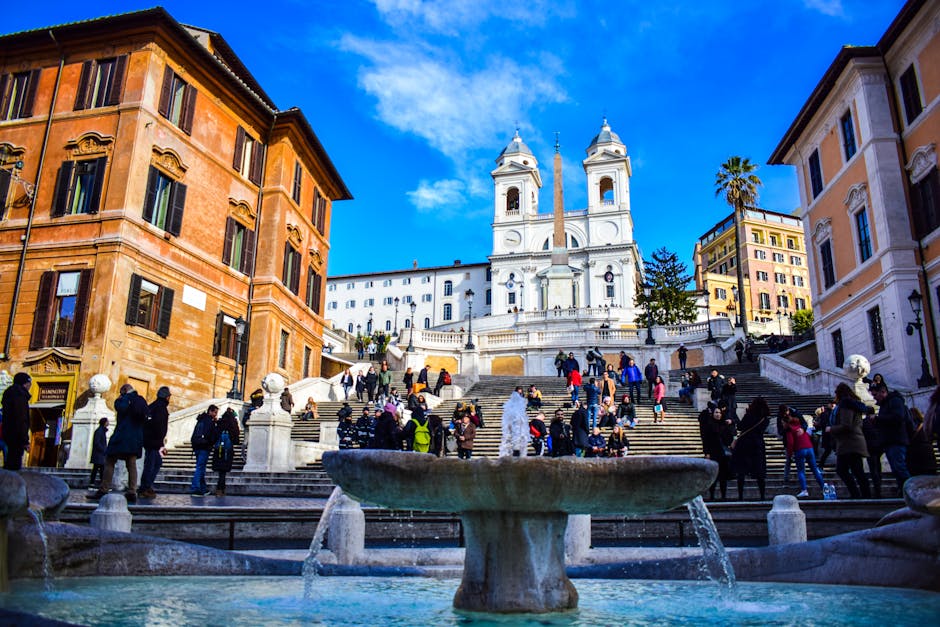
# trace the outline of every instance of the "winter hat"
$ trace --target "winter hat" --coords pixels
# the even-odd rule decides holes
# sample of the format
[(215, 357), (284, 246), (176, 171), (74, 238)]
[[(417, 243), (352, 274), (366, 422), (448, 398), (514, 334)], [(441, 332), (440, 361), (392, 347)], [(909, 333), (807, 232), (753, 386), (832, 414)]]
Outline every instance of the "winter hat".
[(32, 380), (30, 375), (25, 372), (18, 372), (13, 378), (13, 384), (15, 385), (30, 384)]
[(157, 394), (157, 398), (166, 399), (170, 397), (171, 392), (168, 386), (163, 386), (158, 389)]

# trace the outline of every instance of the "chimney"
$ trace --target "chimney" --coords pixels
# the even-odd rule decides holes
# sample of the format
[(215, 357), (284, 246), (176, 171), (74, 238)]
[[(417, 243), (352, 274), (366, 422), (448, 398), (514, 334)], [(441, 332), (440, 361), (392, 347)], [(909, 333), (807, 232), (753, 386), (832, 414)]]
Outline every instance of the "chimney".
[(461, 260), (457, 259), (458, 260), (454, 260), (454, 266), (460, 266), (461, 264)]

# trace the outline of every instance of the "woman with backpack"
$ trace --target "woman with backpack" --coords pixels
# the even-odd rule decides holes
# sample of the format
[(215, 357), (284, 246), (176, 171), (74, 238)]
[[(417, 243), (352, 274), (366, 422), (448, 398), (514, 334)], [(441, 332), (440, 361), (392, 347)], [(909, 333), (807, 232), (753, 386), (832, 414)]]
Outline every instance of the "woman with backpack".
[(211, 451), (212, 469), (219, 474), (215, 496), (225, 496), (226, 486), (226, 474), (232, 470), (234, 458), (234, 447), (240, 443), (240, 434), (236, 412), (232, 408), (228, 408), (214, 425), (213, 442)]
[(426, 453), (430, 452), (432, 440), (432, 435), (430, 422), (423, 409), (419, 408), (412, 415), (403, 429), (402, 436), (406, 450), (422, 453)]

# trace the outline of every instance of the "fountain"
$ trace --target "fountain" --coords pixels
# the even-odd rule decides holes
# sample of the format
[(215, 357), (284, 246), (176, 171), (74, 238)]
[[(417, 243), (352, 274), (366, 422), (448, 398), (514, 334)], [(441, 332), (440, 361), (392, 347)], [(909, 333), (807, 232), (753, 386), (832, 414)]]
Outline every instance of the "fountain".
[[(569, 514), (646, 513), (666, 510), (694, 499), (712, 482), (717, 472), (717, 464), (707, 460), (664, 456), (600, 459), (521, 457), (482, 458), (468, 461), (395, 451), (345, 450), (324, 453), (323, 464), (330, 476), (349, 496), (393, 509), (458, 512), (462, 520), (466, 543), (463, 578), (453, 600), (454, 608), (476, 611), (545, 613), (577, 607), (579, 595), (565, 572), (564, 535)], [(430, 476), (434, 484), (447, 489), (428, 489)]]

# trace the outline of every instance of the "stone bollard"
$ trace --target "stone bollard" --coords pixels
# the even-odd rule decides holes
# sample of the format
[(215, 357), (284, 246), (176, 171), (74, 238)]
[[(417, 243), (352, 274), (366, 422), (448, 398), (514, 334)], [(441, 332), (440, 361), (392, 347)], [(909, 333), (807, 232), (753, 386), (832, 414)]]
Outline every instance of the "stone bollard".
[(91, 527), (102, 530), (130, 532), (132, 525), (132, 517), (128, 509), (125, 497), (118, 493), (109, 493), (102, 497), (96, 510), (91, 514), (90, 523)]
[(591, 515), (587, 514), (572, 514), (568, 516), (568, 522), (565, 534), (565, 551), (567, 563), (572, 564), (582, 561), (585, 557), (591, 545)]
[(101, 395), (108, 391), (112, 384), (109, 378), (103, 374), (96, 374), (89, 380), (89, 388), (93, 395), (87, 402), (85, 406), (75, 411), (72, 420), (72, 428), (71, 451), (68, 459), (65, 464), (65, 468), (90, 468), (90, 455), (92, 450), (94, 433), (102, 418), (107, 418), (110, 423), (109, 433), (112, 434), (115, 427), (115, 412), (108, 407)]
[(771, 511), (767, 513), (769, 545), (773, 545), (803, 542), (807, 541), (806, 520), (805, 514), (801, 511), (798, 500), (794, 495), (777, 495), (774, 499)]
[(343, 494), (334, 505), (328, 522), (326, 546), (336, 557), (337, 563), (350, 565), (355, 564), (364, 553), (365, 531), (365, 519), (364, 514), (359, 503)]

